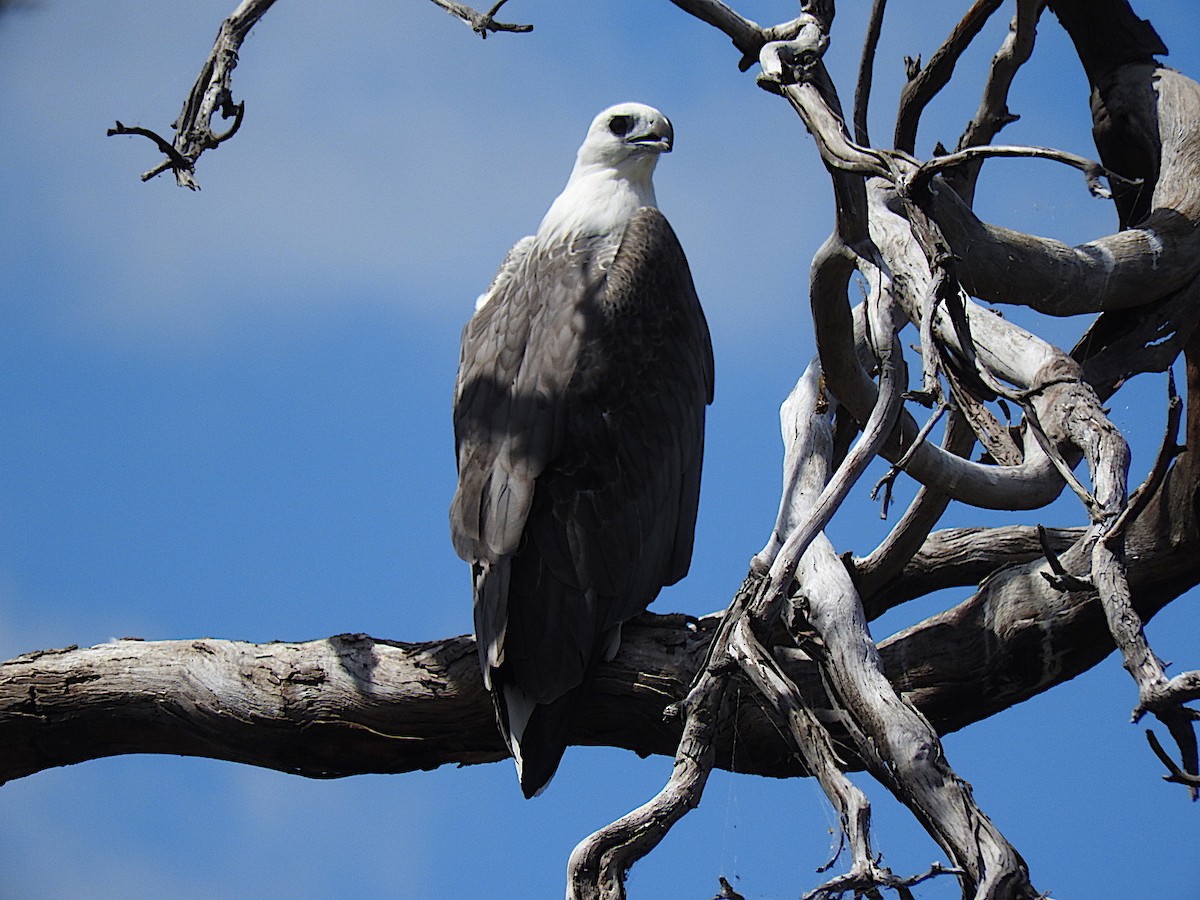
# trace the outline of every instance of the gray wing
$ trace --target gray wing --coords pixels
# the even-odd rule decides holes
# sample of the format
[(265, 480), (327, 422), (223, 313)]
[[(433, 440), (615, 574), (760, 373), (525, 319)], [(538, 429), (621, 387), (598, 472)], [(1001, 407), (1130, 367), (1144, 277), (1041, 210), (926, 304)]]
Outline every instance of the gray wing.
[(713, 393), (713, 360), (709, 334), (682, 248), (668, 222), (657, 209), (645, 208), (633, 218), (605, 275), (605, 285), (585, 307), (585, 336), (578, 365), (566, 390), (566, 446), (544, 475), (546, 495), (528, 525), (543, 560), (559, 578), (581, 591), (593, 590), (602, 609), (601, 629), (607, 630), (643, 611), (663, 586), (684, 577), (690, 564), (700, 483), (705, 409)]
[[(579, 241), (568, 254), (534, 247), (465, 328), (454, 416), (460, 479), (451, 514), (456, 551), (475, 565), (476, 627), (482, 663), (507, 731), (502, 691), (515, 685), (533, 704), (551, 704), (580, 685), (620, 623), (642, 611), (664, 586), (682, 578), (690, 563), (700, 480), (705, 405), (712, 400), (713, 364), (709, 335), (681, 246), (663, 215), (648, 207), (636, 214), (619, 241)], [(565, 745), (559, 733), (546, 737), (550, 773)]]
[(594, 241), (574, 247), (546, 248), (522, 240), (511, 252), (463, 332), (454, 404), (454, 423), (459, 481), (450, 516), (455, 548), (461, 558), (474, 563), (500, 561), (515, 553), (530, 511), (535, 480), (561, 452), (567, 387), (578, 360), (584, 326), (580, 300), (603, 285), (603, 269), (614, 257), (617, 241)]

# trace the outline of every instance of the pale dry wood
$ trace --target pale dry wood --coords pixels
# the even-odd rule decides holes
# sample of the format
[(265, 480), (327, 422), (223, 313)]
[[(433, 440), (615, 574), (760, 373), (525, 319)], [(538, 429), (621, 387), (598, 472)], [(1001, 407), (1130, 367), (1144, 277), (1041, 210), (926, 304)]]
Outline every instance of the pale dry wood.
[(910, 154), (915, 153), (916, 137), (921, 114), (931, 100), (949, 83), (958, 60), (992, 15), (1002, 4), (1003, 0), (975, 0), (944, 43), (935, 52), (925, 67), (920, 69), (919, 60), (907, 60), (911, 74), (901, 93), (893, 146), (898, 150)]
[(829, 733), (814, 711), (753, 634), (748, 617), (742, 617), (734, 630), (729, 650), (751, 684), (770, 702), (777, 716), (784, 722), (807, 769), (817, 780), (837, 812), (843, 835), (850, 848), (851, 864), (848, 871), (829, 880), (804, 896), (803, 900), (838, 897), (847, 892), (861, 892), (882, 886), (901, 887), (910, 883), (881, 864), (871, 847), (870, 832), (871, 808), (866, 795), (846, 777)]
[[(795, 640), (816, 660), (825, 691), (848, 731), (853, 746), (869, 771), (906, 804), (949, 855), (952, 865), (979, 896), (1035, 897), (1021, 858), (973, 802), (969, 789), (944, 762), (937, 737), (930, 723), (896, 693), (885, 676), (882, 659), (868, 632), (862, 606), (847, 572), (821, 530), (828, 519), (827, 496), (840, 479), (853, 479), (859, 465), (853, 453), (832, 471), (832, 410), (821, 407), (819, 366), (813, 362), (781, 412), (782, 430), (792, 445), (786, 451), (785, 481), (789, 486), (775, 531), (787, 533), (770, 569), (772, 585), (768, 600), (795, 577), (796, 619), (791, 628)], [(806, 760), (839, 813), (852, 849), (852, 870), (815, 892), (816, 896), (842, 882), (864, 889), (903, 881), (874, 863), (869, 843), (869, 807), (864, 797), (848, 792), (825, 743), (830, 739), (817, 715), (797, 708), (789, 682), (765, 672), (748, 625), (754, 620), (770, 625), (770, 607), (765, 602), (750, 609), (735, 627), (734, 655), (777, 710), (784, 714)], [(891, 423), (877, 408), (859, 446), (873, 455)], [(896, 352), (891, 315), (876, 318), (891, 352)], [(881, 386), (879, 407), (890, 405), (884, 398), (895, 391)], [(809, 629), (814, 633), (816, 643), (806, 643)]]
[(763, 45), (773, 40), (786, 40), (792, 38), (808, 19), (806, 15), (793, 20), (765, 28), (744, 17), (719, 0), (671, 0), (672, 3), (687, 13), (725, 33), (742, 55), (739, 66), (742, 71), (749, 69), (758, 59), (759, 53)]
[[(621, 657), (602, 669), (577, 739), (676, 755), (676, 772), (657, 798), (583, 842), (572, 857), (571, 887), (579, 897), (624, 897), (624, 873), (698, 800), (711, 766), (731, 764), (720, 724), (738, 716), (740, 766), (779, 775), (804, 771), (760, 714), (721, 709), (729, 672), (721, 664), (728, 647), (808, 752), (806, 759), (836, 798), (843, 784), (819, 737), (830, 721), (849, 726), (831, 738), (857, 748), (857, 759), (906, 802), (947, 853), (976, 897), (1033, 897), (1025, 867), (942, 758), (935, 732), (960, 727), (1072, 676), (1118, 644), (1139, 685), (1139, 706), (1163, 717), (1183, 752), (1182, 783), (1196, 776), (1195, 740), (1181, 704), (1200, 693), (1195, 672), (1167, 680), (1140, 627), (1147, 616), (1197, 579), (1194, 497), (1199, 469), (1190, 453), (1179, 457), (1144, 510), (1126, 505), (1128, 450), (1099, 405), (1127, 373), (1169, 365), (1196, 324), (1200, 277), (1199, 87), (1147, 58), (1148, 36), (1134, 36), (1123, 0), (1051, 2), (1071, 31), (1104, 110), (1150, 149), (1148, 218), (1127, 222), (1132, 188), (1118, 191), (1123, 223), (1137, 226), (1074, 248), (982, 222), (968, 209), (979, 159), (1006, 150), (970, 149), (922, 163), (850, 139), (821, 57), (829, 43), (834, 4), (807, 0), (798, 19), (765, 30), (717, 0), (673, 0), (676, 5), (732, 37), (744, 68), (758, 55), (761, 85), (788, 99), (813, 135), (831, 177), (839, 220), (813, 265), (813, 306), (821, 365), (787, 414), (808, 419), (793, 425), (779, 521), (747, 584), (770, 568), (776, 589), (735, 603), (721, 624), (645, 619), (630, 629)], [(0, 753), (10, 777), (93, 755), (149, 749), (210, 755), (329, 778), (381, 758), (405, 768), (498, 758), (498, 737), (477, 722), (482, 687), (462, 667), (472, 654), (465, 638), (414, 647), (347, 636), (307, 645), (131, 644), (23, 658), (0, 667)], [(855, 583), (821, 531), (868, 458), (879, 451), (930, 487)], [(919, 328), (926, 398), (938, 400), (944, 378), (1001, 466), (969, 462), (922, 439), (911, 416), (898, 410), (904, 359), (894, 348), (894, 304)], [(961, 534), (935, 533), (914, 553), (949, 497), (992, 508), (1035, 508), (1057, 495), (1065, 480), (1084, 502), (1091, 527), (1059, 533), (1031, 550), (1029, 528)], [(183, 148), (145, 131), (169, 157), (159, 168), (190, 174), (198, 154), (232, 135), (241, 119), (227, 88), (236, 53), (219, 57), (196, 105), (203, 126)], [(959, 280), (975, 296), (1063, 315), (1110, 310), (1072, 357), (958, 297)], [(969, 147), (990, 139), (1009, 117), (1004, 96), (1032, 43), (1039, 0), (1018, 0), (1012, 33), (994, 62)], [(876, 646), (866, 631), (866, 617), (940, 582), (984, 579), (971, 599)], [(899, 148), (911, 150), (921, 109), (997, 2), (978, 0), (939, 56), (909, 85), (897, 129)], [(852, 844), (851, 888), (894, 885), (870, 858), (865, 808), (847, 794), (837, 801)], [(1006, 442), (973, 390), (1018, 400), (1028, 421), (1022, 442)], [(792, 637), (813, 652), (761, 645), (793, 577), (801, 588)], [(867, 432), (833, 476), (832, 411), (840, 402)], [(1078, 21), (1094, 17), (1137, 44), (1131, 53), (1078, 39)], [(871, 290), (865, 313), (851, 313), (846, 288), (855, 270), (866, 276)], [(1156, 305), (1134, 329), (1103, 325), (1115, 310)], [(237, 113), (233, 130), (215, 136), (209, 124), (216, 109)], [(662, 723), (661, 708), (686, 696), (683, 723)], [(1196, 438), (1200, 389), (1192, 384), (1189, 429)], [(1089, 464), (1090, 488), (1071, 472), (1080, 457)], [(1052, 567), (1082, 577), (1047, 579)], [(79, 734), (102, 738), (81, 752)], [(1087, 159), (1071, 159), (1092, 175), (1099, 169)]]
[[(888, 209), (886, 198), (872, 190), (869, 223), (880, 264), (868, 266), (836, 239), (829, 241), (814, 261), (811, 284), (814, 326), (830, 391), (860, 420), (865, 420), (875, 403), (876, 388), (858, 358), (858, 340), (844, 299), (851, 274), (860, 266), (914, 316), (929, 279), (929, 268), (914, 250), (906, 221)], [(1063, 480), (1042, 448), (1031, 440), (1021, 465), (1002, 467), (970, 462), (927, 442), (919, 446), (910, 457), (905, 471), (924, 484), (934, 484), (954, 498), (987, 508), (1037, 508), (1051, 501), (1061, 490)], [(1060, 358), (1049, 345), (985, 312), (968, 306), (972, 334), (981, 353), (1010, 379), (1018, 379), (1026, 386), (1050, 382), (1056, 377), (1047, 364)], [(906, 412), (901, 418), (899, 430), (883, 449), (883, 455), (895, 463), (913, 444), (920, 428)], [(1058, 393), (1053, 387), (1034, 400), (1049, 411)], [(953, 335), (954, 328), (945, 317), (941, 327)]]
[(934, 211), (959, 259), (964, 286), (975, 296), (995, 303), (1017, 303), (1053, 315), (1072, 315), (1141, 306), (1188, 286), (1200, 272), (1200, 177), (1200, 135), (1194, 125), (1200, 115), (1200, 86), (1182, 74), (1164, 67), (1137, 65), (1122, 68), (1116, 98), (1128, 106), (1145, 110), (1137, 120), (1154, 122), (1154, 131), (1146, 137), (1161, 147), (1161, 171), (1154, 187), (1150, 216), (1134, 227), (1073, 247), (1049, 238), (1037, 237), (982, 222), (973, 215), (951, 190), (934, 188)]
[(432, 2), (463, 22), (482, 38), (486, 39), (489, 33), (507, 32), (512, 33), (527, 33), (533, 31), (533, 25), (528, 24), (499, 23), (494, 17), (508, 0), (498, 0), (486, 13), (482, 13), (469, 6), (448, 0), (432, 0)]
[[(851, 570), (865, 607), (870, 609), (871, 599), (890, 585), (908, 562), (920, 550), (951, 500), (949, 493), (923, 484), (907, 509), (883, 541), (863, 559), (853, 561)], [(974, 444), (974, 435), (959, 413), (951, 414), (942, 446), (956, 456), (965, 456)]]
[[(967, 786), (946, 763), (934, 727), (896, 691), (886, 677), (883, 660), (868, 631), (862, 605), (848, 573), (821, 530), (828, 517), (822, 502), (838, 478), (851, 477), (858, 466), (852, 454), (832, 471), (832, 412), (817, 413), (819, 368), (813, 363), (781, 413), (783, 433), (798, 446), (787, 448), (785, 460), (800, 471), (786, 471), (784, 479), (795, 484), (826, 484), (824, 490), (790, 491), (790, 508), (782, 510), (775, 530), (792, 529), (771, 567), (773, 592), (778, 590), (780, 577), (795, 578), (796, 618), (791, 627), (794, 639), (804, 648), (809, 628), (817, 639), (808, 652), (815, 658), (825, 691), (866, 768), (908, 807), (949, 856), (952, 867), (962, 872), (963, 885), (980, 897), (1035, 898), (1022, 858), (976, 805)], [(841, 781), (824, 770), (829, 761), (811, 730), (821, 728), (816, 714), (803, 717), (799, 734), (806, 739), (807, 754), (831, 800), (840, 810), (854, 851), (851, 871), (845, 877), (857, 883), (889, 884), (893, 874), (874, 868), (864, 829), (870, 809), (845, 793)], [(874, 453), (891, 423), (882, 416), (873, 415), (859, 446)], [(776, 706), (789, 708), (787, 682), (759, 681)], [(891, 338), (890, 351), (895, 351), (892, 316), (876, 316), (877, 339)], [(880, 386), (881, 406), (890, 390)], [(749, 612), (768, 616), (766, 607)], [(889, 366), (881, 360), (885, 381)], [(794, 562), (789, 553), (801, 554)]]
[[(233, 136), (241, 126), (245, 103), (234, 103), (232, 92), (232, 73), (238, 62), (238, 55), (242, 44), (249, 32), (272, 6), (275, 0), (242, 0), (234, 11), (222, 22), (214, 46), (188, 96), (179, 117), (172, 125), (176, 132), (175, 140), (171, 142), (144, 128), (129, 129), (119, 123), (107, 134), (137, 134), (151, 138), (168, 158), (142, 175), (143, 182), (169, 169), (173, 170), (178, 185), (196, 190), (199, 186), (194, 177), (196, 163), (202, 153), (215, 148)], [(224, 119), (234, 119), (229, 128), (220, 133), (213, 131), (212, 121), (219, 111)]]
[[(860, 363), (845, 299), (847, 285), (855, 269), (876, 266), (869, 247), (856, 253), (851, 247), (860, 236), (849, 232), (832, 236), (814, 258), (810, 289), (818, 347), (831, 390), (861, 423), (867, 419), (877, 400), (874, 385)], [(887, 183), (897, 178), (894, 162), (874, 151), (857, 146), (847, 137), (839, 113), (827, 105), (826, 98), (814, 83), (794, 81), (802, 73), (789, 63), (799, 56), (819, 54), (824, 48), (819, 35), (804, 31), (795, 41), (770, 43), (762, 51), (764, 73), (777, 90), (790, 101), (816, 139), (824, 161), (834, 177), (835, 191), (850, 194), (855, 188), (845, 186), (845, 174), (878, 175)], [(1059, 470), (1038, 443), (1031, 444), (1020, 467), (981, 466), (943, 452), (934, 445), (922, 444), (909, 462), (909, 473), (925, 484), (936, 483), (954, 497), (983, 507), (1010, 509), (1038, 508), (1057, 496), (1063, 483)], [(1051, 411), (1056, 400), (1054, 389), (1041, 390), (1063, 375), (1050, 366), (1075, 368), (1067, 356), (1018, 328), (984, 321), (978, 327), (972, 321), (972, 333), (992, 372), (1038, 394), (1033, 402)], [(923, 295), (929, 280), (928, 263), (908, 245), (877, 263), (890, 271), (892, 290), (904, 292), (897, 298), (911, 310), (914, 297)], [(893, 462), (914, 442), (918, 429), (910, 416), (903, 414), (900, 430), (882, 451)], [(912, 241), (909, 223), (887, 209), (886, 200), (873, 209), (889, 213), (894, 242)], [(880, 231), (889, 218), (857, 211), (857, 217), (868, 223), (876, 246), (890, 239)], [(839, 201), (839, 229), (856, 212), (848, 207), (863, 205), (851, 199)], [(917, 274), (904, 281), (896, 277), (894, 262)], [(817, 69), (809, 62), (805, 71)]]
[[(677, 821), (699, 805), (709, 775), (717, 760), (716, 742), (729, 686), (729, 668), (725, 663), (725, 649), (737, 620), (735, 614), (722, 617), (705, 655), (705, 661), (685, 698), (668, 708), (669, 718), (683, 718), (682, 732), (675, 753), (675, 762), (666, 785), (651, 800), (582, 840), (573, 850), (568, 863), (567, 900), (625, 900), (625, 879), (631, 866), (656, 848)], [(731, 611), (744, 609), (770, 587), (765, 574), (751, 572), (729, 606)]]
[[(469, 636), (414, 645), (351, 635), (298, 644), (252, 644), (228, 641), (122, 641), (93, 648), (37, 652), (0, 664), (0, 783), (49, 768), (122, 753), (163, 753), (212, 757), (321, 778), (485, 762), (506, 754), (478, 673), (475, 645)], [(1113, 651), (1113, 643), (1093, 596), (1052, 590), (1037, 573), (1047, 567), (1030, 529), (1012, 527), (979, 533), (965, 528), (935, 533), (892, 587), (899, 598), (988, 577), (978, 592), (952, 609), (879, 643), (887, 675), (941, 733), (965, 727), (1084, 672)], [(599, 670), (595, 688), (580, 717), (572, 743), (617, 746), (637, 752), (674, 755), (680, 726), (662, 721), (663, 708), (685, 697), (717, 627), (715, 618), (691, 625), (681, 616), (645, 616), (628, 626), (618, 658)], [(1126, 554), (1134, 608), (1143, 621), (1200, 581), (1200, 533), (1196, 526), (1190, 452), (1181, 456), (1143, 516), (1130, 525)], [(735, 761), (727, 733), (717, 736), (716, 766), (778, 777), (806, 774), (750, 698), (737, 718), (739, 742)], [(784, 672), (818, 712), (830, 710), (812, 660), (776, 650)], [(1050, 532), (1067, 565), (1080, 568), (1087, 560), (1069, 545), (1083, 529)], [(1020, 559), (1031, 560), (1020, 568), (1004, 566)]]
[[(988, 144), (1006, 126), (1020, 118), (1010, 111), (1007, 104), (1008, 94), (1018, 71), (1031, 56), (1034, 48), (1038, 21), (1045, 6), (1045, 0), (1017, 0), (1016, 9), (1007, 34), (990, 67), (978, 110), (966, 127), (956, 146), (957, 150)], [(972, 204), (976, 184), (982, 161), (971, 163), (947, 175), (947, 180), (968, 206)]]

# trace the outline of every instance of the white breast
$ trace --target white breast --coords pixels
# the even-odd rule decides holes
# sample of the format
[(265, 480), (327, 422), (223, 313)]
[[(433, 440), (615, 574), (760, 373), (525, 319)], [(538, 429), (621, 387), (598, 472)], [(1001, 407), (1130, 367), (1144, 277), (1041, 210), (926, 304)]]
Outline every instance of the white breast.
[(621, 230), (640, 207), (657, 207), (651, 176), (655, 160), (649, 156), (635, 161), (644, 164), (620, 167), (577, 165), (563, 191), (553, 203), (540, 224), (537, 236), (539, 240), (569, 240), (577, 236), (612, 234)]

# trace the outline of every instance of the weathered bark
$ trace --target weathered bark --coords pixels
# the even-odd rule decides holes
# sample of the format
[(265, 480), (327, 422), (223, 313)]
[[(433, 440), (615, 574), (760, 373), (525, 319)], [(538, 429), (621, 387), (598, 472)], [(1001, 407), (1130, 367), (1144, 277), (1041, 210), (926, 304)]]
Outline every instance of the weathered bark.
[[(505, 756), (479, 676), (473, 641), (468, 636), (414, 645), (349, 634), (301, 644), (255, 644), (211, 640), (156, 642), (122, 641), (93, 648), (35, 652), (0, 664), (0, 780), (6, 781), (56, 766), (117, 754), (151, 752), (216, 757), (319, 778), (494, 761)], [(943, 734), (965, 727), (1084, 672), (1115, 649), (1093, 595), (1055, 591), (1039, 573), (1048, 569), (1031, 528), (936, 531), (872, 609), (875, 614), (899, 600), (949, 586), (984, 582), (978, 592), (952, 609), (879, 643), (888, 677)], [(619, 746), (641, 754), (674, 754), (680, 725), (663, 721), (663, 708), (685, 696), (718, 623), (713, 617), (691, 624), (682, 617), (647, 615), (629, 626), (619, 656), (599, 671), (592, 696), (572, 735), (572, 743)], [(1126, 539), (1128, 573), (1135, 611), (1145, 620), (1200, 581), (1200, 533), (1196, 518), (1198, 468), (1192, 451), (1181, 454), (1150, 504), (1132, 525)], [(757, 706), (750, 701), (739, 713), (738, 771), (783, 777), (804, 773)], [(815, 708), (827, 708), (813, 661), (797, 651), (776, 650), (784, 671)], [(1061, 529), (1051, 534), (1055, 550), (1067, 548), (1084, 530)], [(717, 737), (716, 765), (732, 767), (727, 733)]]
[[(811, 302), (819, 355), (783, 408), (786, 450), (780, 517), (725, 618), (644, 617), (627, 627), (621, 655), (601, 668), (571, 741), (675, 755), (672, 779), (646, 804), (579, 844), (570, 863), (570, 896), (623, 899), (625, 872), (698, 802), (712, 766), (732, 766), (729, 722), (737, 722), (737, 770), (779, 776), (814, 773), (834, 804), (851, 847), (851, 869), (814, 893), (904, 891), (906, 882), (879, 866), (870, 845), (869, 807), (844, 770), (863, 766), (910, 809), (947, 854), (966, 896), (1032, 899), (1036, 895), (1021, 857), (976, 804), (945, 758), (938, 738), (1077, 675), (1116, 646), (1140, 697), (1135, 713), (1150, 711), (1167, 724), (1182, 757), (1170, 778), (1196, 791), (1200, 759), (1189, 711), (1181, 705), (1200, 696), (1200, 672), (1168, 679), (1141, 625), (1176, 595), (1200, 582), (1200, 85), (1154, 58), (1166, 50), (1155, 31), (1124, 0), (1017, 0), (1008, 38), (994, 60), (975, 116), (952, 154), (938, 148), (934, 160), (913, 158), (922, 111), (945, 85), (999, 0), (976, 0), (924, 68), (911, 61), (895, 124), (895, 150), (870, 146), (865, 120), (884, 0), (877, 0), (860, 67), (852, 140), (822, 57), (830, 45), (833, 0), (803, 0), (800, 17), (765, 29), (718, 0), (673, 0), (674, 5), (728, 35), (744, 70), (757, 61), (761, 86), (787, 99), (812, 136), (829, 175), (837, 213), (832, 234), (812, 263)], [(322, 778), (499, 760), (504, 754), (467, 637), (420, 645), (390, 643), (354, 634), (299, 645), (223, 642), (116, 643), (86, 650), (46, 651), (0, 665), (0, 781), (49, 767), (124, 752), (171, 752), (236, 760)], [(1100, 175), (1108, 177), (1121, 228), (1076, 247), (986, 223), (972, 208), (976, 178), (990, 156), (1037, 156), (1076, 166), (1099, 195)], [(1007, 106), (1008, 87), (1031, 54), (1042, 9), (1048, 6), (1070, 34), (1089, 80), (1095, 140), (1105, 167), (1064, 151), (987, 146), (1013, 117)], [(1130, 451), (1101, 404), (1133, 373), (1168, 369), (1188, 344), (1188, 447), (1179, 452), (1170, 433), (1153, 476), (1131, 503), (1127, 482)], [(249, 24), (273, 1), (244, 0), (220, 36), (170, 145), (152, 133), (184, 185), (197, 157), (236, 131), (241, 110), (231, 102), (229, 75)], [(903, 470), (923, 486), (887, 540), (860, 560), (840, 559), (823, 531), (852, 486), (877, 454), (893, 462), (885, 487)], [(1039, 509), (1068, 486), (1081, 499), (1081, 527), (1040, 533), (1033, 528), (931, 530), (952, 500), (985, 509)], [(947, 586), (975, 585), (974, 595), (952, 608), (876, 645), (866, 620), (909, 599)], [(1100, 314), (1070, 354), (989, 311), (980, 301), (1015, 304), (1053, 315)], [(912, 325), (920, 339), (920, 385), (910, 393), (899, 331)], [(448, 0), (433, 0), (485, 34), (510, 27)], [(733, 709), (731, 679), (746, 678), (757, 696)], [(236, 114), (234, 128), (219, 137), (208, 126), (216, 109)], [(1000, 424), (997, 399), (1023, 414), (1020, 429)], [(924, 426), (903, 407), (909, 399), (936, 409)], [(951, 410), (941, 447), (927, 440), (935, 419)], [(847, 294), (857, 273), (869, 296), (857, 309)], [(977, 437), (987, 455), (977, 461), (968, 454)]]

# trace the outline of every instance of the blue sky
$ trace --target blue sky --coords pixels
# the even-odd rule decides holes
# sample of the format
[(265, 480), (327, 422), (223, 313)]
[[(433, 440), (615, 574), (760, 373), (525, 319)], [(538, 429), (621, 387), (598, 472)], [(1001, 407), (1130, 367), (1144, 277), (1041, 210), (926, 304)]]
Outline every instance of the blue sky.
[[(534, 34), (480, 40), (429, 3), (365, 0), (337, 10), (311, 0), (279, 2), (245, 44), (234, 90), (248, 105), (242, 133), (201, 161), (199, 194), (136, 177), (158, 161), (147, 140), (103, 136), (114, 120), (166, 130), (234, 0), (185, 3), (48, 0), (0, 22), (0, 200), (9, 224), (0, 263), (0, 473), (0, 656), (119, 637), (303, 640), (356, 630), (398, 640), (432, 639), (470, 630), (469, 579), (449, 544), (446, 511), (455, 481), (448, 407), (461, 326), (509, 245), (532, 230), (564, 181), (587, 123), (601, 107), (631, 98), (657, 105), (673, 119), (678, 143), (657, 174), (658, 199), (685, 244), (714, 335), (717, 376), (693, 573), (653, 607), (702, 615), (725, 605), (770, 530), (779, 491), (777, 407), (813, 352), (806, 298), (807, 263), (832, 224), (829, 188), (809, 138), (787, 105), (757, 89), (725, 38), (667, 4), (512, 2), (508, 18), (537, 23)], [(667, 775), (670, 760), (576, 747), (544, 797), (523, 802), (509, 764), (323, 783), (205, 760), (137, 756), (93, 762), (20, 780), (0, 790), (0, 895), (13, 898), (560, 896), (566, 855), (580, 838), (651, 796)], [(1199, 890), (1196, 807), (1169, 785), (1128, 716), (1135, 690), (1112, 657), (1087, 675), (945, 741), (949, 759), (1030, 864), (1037, 886), (1059, 897), (1177, 896)], [(722, 873), (750, 898), (790, 898), (815, 885), (832, 845), (833, 812), (814, 784), (714, 774), (703, 803), (630, 878), (633, 897), (711, 897)], [(1080, 177), (1044, 162), (1001, 162), (985, 171), (979, 207), (992, 220), (1077, 243), (1115, 228), (1112, 209), (1088, 196)], [(1092, 154), (1084, 83), (1057, 23), (1045, 19), (1037, 61), (1020, 79), (1010, 104), (1023, 118), (1004, 138)], [(905, 54), (929, 56), (963, 3), (893, 0), (872, 109), (875, 133), (887, 136)], [(1112, 400), (1114, 420), (1135, 432), (1133, 473), (1145, 473), (1160, 438), (1165, 380), (1142, 376)], [(900, 872), (923, 871), (940, 853), (884, 794), (856, 775), (875, 800), (876, 846)], [(1136, 7), (1160, 28), (1178, 68), (1200, 74), (1194, 36), (1200, 15), (1190, 0), (1142, 0)], [(1200, 619), (1191, 596), (1159, 615), (1149, 633), (1161, 656), (1195, 668)], [(917, 152), (955, 140), (979, 97), (978, 79), (929, 111)], [(830, 530), (838, 549), (865, 552), (884, 532), (864, 485)], [(844, 96), (850, 96), (865, 3), (842, 3), (829, 62)], [(1005, 311), (1069, 347), (1086, 324)], [(962, 73), (980, 73), (1004, 34), (1006, 18), (990, 25)], [(759, 1), (738, 8), (763, 23), (790, 18), (794, 5)], [(965, 594), (959, 592), (876, 624), (877, 637)], [(1079, 524), (1083, 513), (1069, 496), (1041, 515), (1045, 525)], [(956, 897), (950, 883), (921, 888), (923, 898)], [(960, 509), (953, 525), (1002, 520)]]

